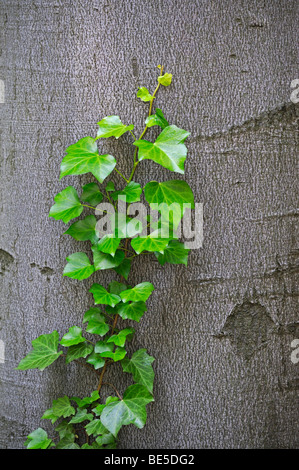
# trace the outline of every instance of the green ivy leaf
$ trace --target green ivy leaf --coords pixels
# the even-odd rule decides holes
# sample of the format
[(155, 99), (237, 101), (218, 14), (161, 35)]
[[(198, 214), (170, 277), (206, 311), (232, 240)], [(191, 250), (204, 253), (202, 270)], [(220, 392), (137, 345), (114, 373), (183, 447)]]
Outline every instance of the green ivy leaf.
[(133, 301), (134, 302), (143, 301), (145, 302), (149, 297), (154, 289), (154, 285), (148, 282), (143, 282), (130, 289), (128, 289), (120, 293), (120, 296), (123, 302)]
[(81, 399), (78, 397), (71, 397), (71, 400), (75, 401), (79, 408), (83, 408), (96, 402), (100, 398), (99, 393), (97, 390), (91, 393), (90, 397), (85, 397), (82, 399)]
[[(191, 209), (195, 207), (194, 202), (194, 197), (191, 189), (185, 181), (179, 180), (172, 180), (159, 183), (155, 181), (150, 182), (145, 186), (144, 191), (146, 201), (150, 204), (162, 204), (159, 210), (164, 220), (169, 220), (176, 228), (184, 214), (185, 209), (184, 204), (190, 204)], [(169, 211), (169, 207), (174, 203), (176, 203), (173, 207), (173, 211)]]
[(144, 313), (147, 309), (145, 302), (139, 301), (140, 302), (125, 303), (117, 307), (117, 311), (120, 316), (124, 319), (128, 319), (133, 320), (137, 322), (139, 322)]
[(51, 420), (51, 423), (54, 424), (59, 418), (59, 417), (55, 415), (52, 408), (46, 410), (42, 416), (41, 419), (47, 419)]
[(101, 419), (94, 419), (89, 423), (85, 426), (86, 433), (90, 436), (91, 435), (93, 435), (95, 437), (101, 434), (105, 433), (106, 429), (100, 420)]
[(92, 334), (96, 334), (102, 336), (103, 336), (109, 331), (110, 327), (106, 323), (106, 319), (105, 315), (101, 312), (99, 308), (93, 307), (88, 310), (85, 314), (83, 319), (83, 323), (89, 322), (88, 323), (88, 325), (86, 329), (87, 332)]
[(124, 358), (127, 353), (125, 349), (120, 347), (118, 347), (114, 350), (116, 351), (107, 351), (100, 353), (101, 357), (107, 358), (111, 358), (114, 362), (120, 361)]
[(125, 328), (118, 333), (113, 335), (107, 339), (107, 343), (113, 342), (111, 343), (113, 343), (117, 346), (123, 347), (125, 344), (127, 339), (129, 342), (132, 338), (135, 332), (135, 329), (133, 328)]
[(69, 277), (73, 279), (83, 280), (89, 277), (95, 271), (95, 267), (91, 264), (89, 259), (86, 254), (82, 252), (78, 252), (70, 255), (66, 259), (68, 262), (65, 267), (63, 272), (63, 276)]
[(146, 405), (154, 400), (152, 396), (144, 386), (137, 384), (127, 388), (121, 401), (109, 403), (104, 409), (101, 415), (101, 421), (106, 428), (116, 437), (121, 427), (125, 425), (133, 424), (141, 429), (145, 424), (147, 416), (146, 409)]
[(183, 243), (176, 240), (171, 240), (168, 245), (164, 250), (163, 254), (157, 252), (155, 254), (159, 262), (163, 267), (165, 263), (178, 264), (183, 264), (187, 266), (188, 258), (188, 254), (190, 250), (185, 248)]
[(151, 95), (146, 87), (140, 87), (137, 92), (137, 98), (140, 98), (143, 102), (147, 102), (152, 100), (153, 98), (153, 96)]
[(61, 345), (67, 347), (81, 343), (86, 341), (86, 340), (82, 335), (82, 329), (76, 326), (72, 326), (74, 327), (69, 328), (69, 332), (65, 334), (62, 338), (60, 342)]
[(73, 441), (71, 436), (69, 436), (63, 439), (57, 444), (56, 449), (80, 449), (80, 446), (74, 442)]
[(123, 124), (118, 116), (112, 115), (114, 116), (110, 116), (106, 117), (99, 122), (98, 121), (99, 128), (97, 134), (97, 139), (100, 138), (106, 138), (114, 136), (117, 139), (125, 133), (130, 130), (134, 130), (134, 125), (131, 125), (127, 126)]
[(160, 231), (156, 230), (149, 235), (145, 237), (137, 237), (131, 240), (131, 245), (138, 255), (144, 251), (154, 252), (157, 251), (163, 253), (164, 249), (168, 245), (170, 238), (160, 238)]
[(113, 344), (107, 344), (107, 341), (105, 340), (101, 340), (97, 342), (95, 346), (95, 353), (100, 354), (108, 352), (112, 352), (114, 348)]
[(49, 213), (49, 217), (52, 217), (56, 220), (61, 220), (65, 223), (67, 223), (72, 219), (79, 216), (83, 212), (83, 207), (80, 202), (77, 192), (73, 186), (68, 186), (54, 197), (55, 204), (51, 208)]
[(144, 385), (151, 394), (153, 392), (154, 372), (151, 364), (152, 364), (155, 359), (147, 354), (146, 349), (140, 349), (134, 353), (131, 359), (127, 358), (124, 358), (121, 363), (124, 372), (131, 373), (133, 376), (135, 382), (139, 384)]
[(154, 143), (142, 139), (134, 142), (134, 144), (139, 148), (138, 157), (139, 161), (149, 159), (172, 171), (184, 174), (184, 164), (187, 154), (187, 149), (183, 142), (190, 134), (190, 133), (173, 125), (165, 127)]
[(81, 423), (87, 420), (90, 421), (92, 421), (93, 417), (92, 413), (88, 413), (86, 409), (84, 408), (78, 408), (76, 415), (68, 422), (71, 424), (76, 424)]
[(97, 353), (93, 352), (86, 360), (86, 362), (90, 364), (97, 370), (101, 368), (105, 365), (105, 361), (101, 355)]
[(26, 441), (24, 445), (29, 449), (46, 449), (50, 447), (50, 446), (54, 446), (51, 439), (49, 439), (46, 431), (41, 428), (38, 428), (30, 434), (28, 436)]
[(108, 398), (107, 396), (106, 403), (104, 404), (100, 404), (96, 406), (96, 407), (92, 409), (93, 413), (97, 416), (100, 416), (102, 412), (106, 405), (108, 405), (110, 403), (117, 401), (119, 401), (119, 398), (114, 396), (109, 396)]
[(103, 195), (99, 189), (98, 185), (95, 183), (89, 183), (85, 185), (82, 187), (83, 191), (81, 196), (81, 200), (89, 203), (94, 206), (96, 206), (102, 202), (104, 196)]
[(118, 282), (119, 281), (113, 281), (109, 284), (108, 289), (110, 293), (119, 295), (122, 292), (128, 288), (128, 287), (126, 284)]
[(119, 275), (124, 277), (125, 280), (127, 280), (130, 272), (131, 266), (131, 260), (127, 258), (124, 258), (124, 259), (120, 265), (114, 268), (113, 268)]
[[(61, 440), (62, 439), (66, 437), (73, 436), (74, 434), (74, 428), (73, 426), (69, 424), (67, 420), (63, 420), (55, 429), (56, 433), (57, 431)], [(75, 439), (75, 436), (74, 437)]]
[(88, 355), (92, 353), (93, 349), (93, 345), (87, 342), (77, 344), (69, 347), (67, 352), (66, 359), (66, 365), (76, 359), (82, 358), (86, 358)]
[(57, 352), (58, 346), (59, 335), (56, 330), (49, 334), (42, 335), (32, 341), (33, 350), (24, 358), (20, 362), (16, 369), (21, 370), (33, 369), (37, 368), (43, 370), (55, 361), (63, 352), (61, 351)]
[(120, 250), (116, 250), (115, 255), (113, 256), (109, 254), (103, 252), (99, 250), (97, 245), (93, 245), (92, 248), (94, 264), (95, 271), (100, 270), (110, 269), (119, 266), (122, 262), (124, 258), (124, 252)]
[(94, 139), (90, 137), (86, 137), (81, 139), (76, 143), (70, 146), (66, 149), (67, 155), (62, 159), (61, 168), (60, 179), (67, 175), (79, 175), (91, 172), (101, 184), (107, 176), (112, 172), (116, 164), (115, 158), (111, 155), (107, 154), (103, 155), (99, 155), (97, 145)]
[(87, 443), (83, 444), (81, 447), (81, 449), (99, 449), (103, 448), (96, 442), (93, 442), (91, 445)]
[(113, 257), (115, 256), (116, 251), (119, 246), (121, 239), (119, 238), (115, 238), (113, 234), (107, 234), (99, 240), (96, 246), (98, 250), (104, 253), (109, 254)]
[(115, 448), (116, 443), (115, 440), (114, 436), (110, 433), (106, 433), (96, 438), (96, 443), (101, 446), (106, 445), (110, 445), (105, 447), (111, 449)]
[(172, 74), (168, 73), (166, 73), (162, 76), (160, 76), (158, 77), (158, 81), (161, 85), (165, 86), (169, 86), (171, 84), (172, 78)]
[(113, 307), (118, 304), (121, 300), (119, 296), (115, 294), (111, 294), (102, 286), (100, 284), (94, 283), (89, 291), (90, 292), (92, 293), (94, 298), (95, 304), (99, 304), (108, 305), (112, 307)]
[(123, 190), (112, 192), (111, 196), (114, 201), (118, 201), (118, 199), (123, 200), (129, 203), (139, 202), (142, 191), (140, 184), (133, 181), (131, 181)]
[(67, 234), (71, 236), (75, 239), (79, 241), (85, 241), (90, 240), (94, 244), (98, 242), (99, 238), (98, 233), (96, 230), (96, 225), (97, 221), (94, 215), (88, 215), (87, 217), (72, 224), (64, 234)]
[(105, 188), (107, 192), (115, 191), (115, 186), (113, 182), (111, 181), (107, 183), (106, 188)]
[(53, 414), (57, 416), (58, 417), (62, 417), (66, 418), (70, 416), (75, 414), (75, 409), (71, 405), (69, 398), (66, 396), (62, 397), (57, 399), (58, 400), (53, 400), (52, 411), (53, 409)]
[(156, 110), (155, 114), (148, 116), (145, 122), (146, 126), (148, 127), (152, 127), (156, 125), (160, 126), (162, 129), (162, 130), (169, 126), (169, 124), (165, 118), (163, 113), (160, 108), (156, 108)]

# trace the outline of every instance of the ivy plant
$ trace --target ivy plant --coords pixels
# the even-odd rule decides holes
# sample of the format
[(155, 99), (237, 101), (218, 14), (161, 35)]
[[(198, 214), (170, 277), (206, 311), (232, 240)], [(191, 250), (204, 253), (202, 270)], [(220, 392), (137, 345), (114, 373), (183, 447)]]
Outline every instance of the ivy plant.
[[(135, 137), (133, 124), (124, 125), (118, 116), (108, 116), (99, 121), (96, 138), (88, 136), (69, 146), (61, 164), (60, 178), (91, 173), (96, 180), (84, 185), (80, 193), (72, 186), (68, 186), (55, 196), (49, 216), (66, 224), (72, 222), (64, 233), (79, 241), (90, 241), (92, 253), (77, 252), (69, 255), (62, 276), (84, 281), (98, 271), (112, 269), (121, 277), (106, 286), (94, 282), (89, 289), (95, 304), (85, 312), (82, 321), (83, 326), (73, 326), (61, 336), (57, 331), (42, 335), (32, 341), (32, 350), (20, 361), (17, 370), (36, 369), (43, 370), (55, 361), (63, 359), (66, 364), (75, 362), (88, 368), (98, 378), (94, 389), (88, 397), (65, 396), (54, 399), (49, 409), (45, 410), (42, 419), (51, 421), (55, 426), (56, 436), (49, 437), (45, 429), (39, 428), (28, 435), (25, 445), (28, 449), (91, 449), (116, 448), (120, 428), (131, 424), (143, 429), (147, 418), (147, 407), (153, 400), (154, 371), (152, 366), (154, 359), (143, 347), (129, 356), (125, 347), (135, 334), (134, 324), (138, 323), (147, 310), (146, 303), (154, 290), (153, 283), (145, 281), (133, 286), (128, 283), (131, 265), (135, 257), (149, 254), (156, 257), (161, 266), (167, 263), (187, 265), (189, 250), (178, 240), (175, 230), (184, 214), (184, 203), (194, 207), (193, 193), (187, 183), (181, 179), (173, 179), (164, 182), (150, 181), (142, 188), (140, 184), (133, 180), (137, 166), (144, 160), (150, 160), (172, 172), (183, 174), (187, 151), (185, 141), (190, 133), (168, 122), (159, 108), (151, 112), (159, 88), (170, 86), (172, 79), (171, 73), (163, 73), (163, 66), (157, 66), (160, 70), (155, 90), (152, 94), (144, 87), (138, 88), (137, 98), (150, 105), (144, 129), (139, 138)], [(117, 161), (113, 155), (99, 153), (98, 142), (106, 138), (119, 139), (124, 133), (130, 133), (133, 139), (132, 171), (127, 179), (116, 167)], [(130, 204), (141, 201), (141, 196), (150, 204), (163, 204), (158, 210), (159, 215), (153, 225), (147, 216), (141, 223), (129, 215)], [(105, 201), (115, 208), (114, 223), (110, 233), (103, 234), (98, 228), (96, 207)], [(107, 368), (119, 362), (124, 373), (130, 375), (133, 384), (123, 391), (104, 379)], [(166, 237), (161, 236), (164, 214), (174, 202), (176, 208), (168, 216), (168, 221), (173, 229)], [(116, 188), (112, 181), (103, 183), (112, 172), (116, 172), (125, 182), (124, 187)], [(154, 126), (161, 130), (153, 143), (144, 138), (147, 130)], [(116, 204), (119, 200), (125, 204), (125, 213), (120, 214)], [(107, 387), (111, 394), (103, 401), (103, 387)], [(154, 228), (148, 235), (142, 232), (144, 226)], [(93, 212), (76, 221), (72, 220), (82, 215), (83, 211)], [(103, 211), (102, 215), (109, 216), (109, 210)], [(120, 320), (125, 320), (123, 327)]]

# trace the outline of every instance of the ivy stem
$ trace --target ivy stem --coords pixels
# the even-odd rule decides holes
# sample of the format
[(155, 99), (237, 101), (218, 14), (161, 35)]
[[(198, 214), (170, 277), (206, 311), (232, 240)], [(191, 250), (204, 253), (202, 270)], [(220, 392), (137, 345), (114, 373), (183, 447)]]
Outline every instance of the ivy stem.
[(108, 382), (103, 382), (102, 385), (107, 385), (114, 389), (115, 392), (121, 401), (123, 399), (119, 392), (114, 385)]
[[(128, 181), (129, 182), (131, 181), (133, 177), (137, 166), (139, 162), (136, 158), (137, 156), (138, 148), (136, 147), (134, 154), (134, 163), (132, 171)], [(152, 99), (150, 100), (150, 104), (148, 116), (151, 116), (152, 110), (153, 102), (160, 86), (160, 82), (158, 82), (158, 84), (152, 96)], [(148, 126), (146, 125), (138, 140), (141, 140), (145, 134), (148, 128)], [(161, 66), (160, 72), (160, 76), (162, 76), (163, 72), (163, 66)]]
[(96, 208), (95, 207), (84, 204), (81, 203), (82, 206), (95, 210)]
[[(106, 359), (101, 373), (100, 376), (99, 382), (97, 390), (100, 391), (103, 384), (103, 381), (104, 375), (106, 371), (108, 364), (108, 359)], [(111, 335), (112, 336), (116, 327), (117, 322), (118, 318), (119, 315), (117, 313), (116, 315), (112, 326)]]
[(120, 171), (115, 168), (114, 169), (128, 184), (129, 182), (129, 181)]
[[(103, 367), (102, 371), (100, 375), (99, 383), (97, 389), (99, 393), (103, 384), (103, 379), (109, 362), (108, 358), (107, 358)], [(119, 316), (119, 314), (116, 314), (114, 319), (111, 331), (111, 336), (113, 335), (116, 327)], [(129, 241), (128, 238), (126, 238), (125, 243), (125, 256), (126, 258), (126, 254), (128, 242)], [(122, 281), (124, 281), (125, 280), (123, 276), (121, 276)]]
[(133, 132), (131, 130), (129, 131), (133, 137), (135, 141), (137, 140)]

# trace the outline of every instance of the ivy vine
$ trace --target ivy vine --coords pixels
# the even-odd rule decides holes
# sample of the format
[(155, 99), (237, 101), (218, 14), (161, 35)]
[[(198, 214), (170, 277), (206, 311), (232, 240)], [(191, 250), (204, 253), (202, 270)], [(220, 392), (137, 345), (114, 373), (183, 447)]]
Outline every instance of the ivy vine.
[[(149, 104), (149, 110), (144, 129), (139, 138), (134, 137), (134, 125), (124, 125), (118, 116), (108, 116), (100, 121), (96, 138), (87, 136), (67, 148), (61, 164), (60, 178), (70, 175), (79, 175), (91, 173), (100, 184), (115, 170), (125, 182), (125, 186), (117, 191), (112, 180), (102, 190), (95, 181), (84, 185), (80, 196), (73, 186), (68, 186), (54, 197), (55, 204), (51, 207), (49, 216), (67, 224), (87, 209), (95, 210), (103, 201), (107, 201), (116, 211), (110, 233), (101, 234), (96, 217), (92, 214), (72, 223), (64, 233), (79, 241), (91, 241), (93, 263), (83, 251), (68, 255), (63, 275), (70, 278), (81, 280), (89, 278), (95, 271), (113, 269), (120, 277), (120, 281), (112, 281), (107, 288), (97, 283), (93, 284), (89, 291), (93, 296), (95, 305), (85, 312), (83, 319), (84, 331), (81, 327), (73, 326), (60, 339), (57, 331), (42, 335), (32, 341), (32, 350), (20, 361), (17, 370), (44, 369), (60, 358), (67, 364), (75, 361), (91, 370), (98, 376), (97, 387), (88, 397), (64, 396), (53, 400), (52, 406), (44, 412), (42, 419), (49, 420), (55, 425), (56, 437), (49, 437), (45, 429), (39, 428), (28, 435), (25, 445), (28, 449), (47, 449), (53, 447), (59, 449), (91, 449), (116, 448), (120, 427), (132, 424), (140, 428), (144, 427), (147, 417), (146, 406), (154, 400), (153, 395), (154, 372), (152, 365), (154, 358), (148, 354), (146, 349), (138, 349), (131, 357), (127, 356), (126, 343), (134, 338), (135, 330), (132, 326), (123, 328), (119, 324), (119, 319), (139, 322), (147, 309), (146, 302), (154, 290), (154, 286), (148, 281), (132, 286), (127, 283), (133, 259), (141, 254), (153, 254), (162, 266), (166, 263), (187, 265), (189, 250), (177, 238), (175, 229), (183, 216), (184, 203), (194, 207), (193, 193), (184, 180), (172, 180), (164, 182), (151, 181), (143, 187), (133, 180), (137, 166), (145, 159), (149, 159), (171, 171), (183, 174), (187, 151), (184, 142), (190, 133), (168, 123), (162, 111), (158, 108), (152, 113), (153, 104), (160, 86), (170, 86), (172, 79), (171, 73), (163, 73), (163, 66), (157, 66), (160, 70), (156, 88), (151, 95), (145, 86), (139, 88), (136, 97)], [(110, 154), (99, 154), (97, 140), (113, 137), (117, 139), (128, 132), (132, 135), (134, 148), (132, 171), (127, 179), (116, 167), (116, 159)], [(129, 205), (140, 201), (142, 194), (149, 205), (162, 204), (159, 210), (160, 218), (152, 224), (148, 217), (141, 223), (129, 215)], [(115, 385), (105, 381), (105, 371), (116, 362), (120, 362), (123, 372), (131, 375), (133, 383), (122, 394)], [(168, 219), (172, 229), (167, 237), (162, 236), (163, 215), (174, 202), (180, 210), (174, 210)], [(147, 129), (153, 126), (161, 127), (161, 131), (154, 143), (144, 139)], [(116, 203), (119, 199), (125, 201), (125, 214), (118, 213)], [(102, 387), (108, 387), (112, 394), (104, 401), (101, 397)], [(142, 233), (144, 226), (154, 228), (148, 236)], [(109, 217), (109, 210), (103, 210), (101, 214)], [(91, 342), (90, 335), (95, 335), (95, 339)]]

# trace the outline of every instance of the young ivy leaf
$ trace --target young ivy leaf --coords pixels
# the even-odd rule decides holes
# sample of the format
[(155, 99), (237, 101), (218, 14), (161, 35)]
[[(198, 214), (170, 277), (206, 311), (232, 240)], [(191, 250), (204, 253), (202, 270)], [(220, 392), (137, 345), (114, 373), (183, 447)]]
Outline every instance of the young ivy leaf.
[(131, 245), (138, 255), (144, 251), (155, 252), (159, 252), (163, 253), (164, 249), (168, 245), (170, 238), (161, 238), (159, 235), (160, 231), (156, 230), (149, 235), (145, 237), (137, 237), (131, 240)]
[(109, 284), (108, 289), (110, 293), (119, 295), (122, 292), (128, 288), (128, 287), (126, 284), (118, 282), (119, 281), (113, 281)]
[(89, 414), (85, 408), (78, 408), (76, 415), (68, 422), (71, 424), (76, 424), (81, 423), (84, 421), (89, 420), (87, 421), (92, 421), (93, 417), (93, 416), (90, 412)]
[(154, 287), (151, 283), (147, 282), (143, 282), (130, 289), (128, 289), (120, 293), (120, 296), (123, 302), (133, 301), (134, 302), (142, 301), (145, 302), (149, 297), (154, 289)]
[(33, 350), (23, 359), (20, 362), (16, 369), (19, 370), (35, 369), (36, 368), (43, 370), (55, 361), (63, 352), (61, 351), (58, 352), (58, 345), (59, 335), (56, 330), (49, 334), (42, 335), (32, 341)]
[(101, 357), (108, 358), (112, 359), (114, 362), (120, 361), (124, 358), (127, 353), (125, 349), (121, 347), (118, 347), (114, 350), (116, 351), (105, 351), (101, 353), (100, 354)]
[(98, 250), (104, 253), (109, 254), (113, 257), (115, 256), (116, 251), (119, 246), (121, 239), (119, 238), (115, 238), (113, 234), (107, 234), (99, 240), (96, 246)]
[(50, 446), (54, 446), (54, 443), (52, 443), (52, 440), (48, 438), (47, 432), (41, 428), (38, 428), (30, 434), (28, 436), (26, 441), (24, 445), (29, 449), (46, 449), (50, 447)]
[(147, 354), (146, 349), (140, 349), (134, 353), (131, 359), (127, 358), (124, 358), (121, 363), (124, 372), (127, 372), (132, 374), (135, 382), (139, 384), (144, 385), (151, 394), (153, 392), (154, 372), (151, 364), (152, 364), (155, 359)]
[(105, 340), (101, 340), (97, 342), (95, 346), (95, 353), (100, 354), (107, 352), (112, 352), (114, 348), (113, 345), (114, 344), (107, 344), (107, 341)]
[(95, 402), (100, 398), (99, 393), (97, 390), (91, 393), (90, 397), (86, 397), (82, 399), (81, 399), (78, 397), (71, 397), (71, 401), (75, 401), (79, 408), (83, 408), (94, 403)]
[(86, 341), (69, 347), (67, 352), (66, 359), (66, 365), (76, 359), (82, 358), (86, 358), (87, 356), (93, 352), (93, 345), (91, 344)]
[(75, 410), (71, 405), (69, 398), (66, 396), (62, 397), (57, 399), (58, 400), (53, 400), (52, 411), (53, 409), (53, 414), (57, 416), (58, 417), (62, 417), (66, 418), (70, 416), (75, 414)]
[(57, 431), (61, 440), (62, 439), (75, 433), (74, 427), (73, 426), (69, 424), (67, 420), (63, 420), (55, 429), (56, 433)]
[(127, 258), (124, 258), (124, 259), (120, 265), (114, 268), (113, 269), (121, 276), (123, 276), (127, 281), (130, 272), (131, 266), (131, 260)]
[(111, 294), (102, 286), (100, 284), (94, 283), (89, 291), (90, 292), (92, 293), (94, 298), (95, 304), (109, 305), (109, 306), (113, 307), (118, 304), (122, 300), (119, 296), (115, 294)]
[(85, 342), (86, 340), (82, 335), (82, 329), (76, 326), (72, 326), (74, 327), (69, 328), (69, 332), (65, 334), (62, 338), (60, 342), (61, 345), (67, 347), (79, 344)]
[(128, 203), (139, 202), (142, 191), (140, 184), (132, 181), (122, 190), (113, 192), (111, 196), (114, 201), (118, 201), (118, 199), (123, 200)]
[(115, 191), (115, 186), (113, 182), (111, 181), (107, 183), (106, 188), (105, 188), (107, 192)]
[(158, 81), (161, 85), (165, 86), (169, 86), (171, 84), (172, 80), (172, 74), (168, 73), (166, 73), (162, 76), (160, 76), (158, 77)]
[(128, 319), (133, 320), (137, 322), (139, 322), (144, 313), (147, 309), (145, 302), (141, 301), (137, 301), (139, 302), (132, 302), (124, 303), (117, 307), (117, 313), (124, 319)]
[(80, 202), (77, 192), (74, 187), (70, 186), (63, 190), (54, 197), (55, 204), (51, 208), (49, 213), (49, 217), (52, 217), (57, 220), (61, 220), (65, 223), (67, 223), (72, 219), (79, 216), (83, 212), (83, 207)]
[(157, 125), (161, 127), (163, 131), (169, 124), (166, 119), (165, 119), (162, 111), (158, 108), (156, 108), (156, 110), (155, 114), (148, 116), (145, 122), (145, 123), (147, 127), (151, 127)]
[(86, 360), (86, 362), (92, 365), (93, 365), (94, 369), (97, 370), (105, 365), (105, 359), (101, 357), (101, 355), (97, 353), (93, 352)]
[(119, 431), (123, 425), (135, 424), (140, 430), (144, 426), (147, 418), (146, 405), (154, 400), (153, 397), (143, 385), (136, 384), (127, 388), (121, 401), (111, 402), (104, 408), (100, 418), (103, 425), (116, 437)]
[(106, 429), (100, 420), (101, 419), (93, 419), (92, 421), (85, 426), (86, 434), (87, 432), (88, 436), (93, 435), (94, 437), (104, 433), (107, 431)]
[(188, 260), (188, 254), (190, 250), (185, 248), (183, 243), (182, 243), (177, 240), (171, 240), (165, 249), (163, 254), (156, 252), (155, 255), (162, 266), (166, 263), (177, 264), (183, 264), (187, 266)]
[(95, 334), (102, 336), (103, 336), (110, 330), (109, 325), (107, 325), (105, 321), (106, 319), (105, 315), (101, 312), (99, 308), (95, 307), (93, 307), (88, 310), (85, 314), (83, 319), (83, 323), (89, 322), (88, 323), (86, 330), (88, 333)]
[(70, 146), (66, 149), (67, 155), (62, 159), (61, 168), (60, 179), (67, 175), (79, 175), (91, 172), (101, 184), (107, 176), (112, 172), (116, 164), (115, 158), (111, 155), (107, 154), (103, 155), (99, 155), (97, 145), (94, 139), (90, 137), (86, 137), (81, 139), (76, 143)]
[(99, 189), (98, 185), (95, 183), (89, 183), (85, 185), (82, 187), (83, 191), (81, 196), (81, 200), (89, 203), (94, 206), (96, 206), (102, 201), (104, 196), (103, 195)]
[(100, 270), (104, 270), (114, 268), (118, 266), (122, 263), (123, 260), (125, 255), (123, 251), (117, 249), (113, 257), (112, 255), (99, 251), (98, 245), (93, 245), (92, 248), (94, 265), (95, 271)]
[(95, 270), (95, 266), (91, 264), (89, 259), (86, 254), (82, 252), (78, 252), (71, 255), (66, 258), (68, 262), (65, 267), (63, 272), (63, 276), (66, 276), (75, 279), (81, 280), (86, 279), (91, 276)]
[(124, 347), (125, 344), (128, 339), (129, 342), (132, 338), (135, 332), (134, 328), (126, 328), (122, 330), (117, 334), (115, 334), (108, 338), (107, 343), (113, 342), (116, 346)]
[(137, 92), (137, 98), (140, 98), (143, 102), (147, 102), (152, 100), (153, 98), (153, 96), (151, 95), (146, 87), (140, 87)]
[(96, 230), (96, 225), (97, 221), (94, 215), (88, 215), (82, 220), (73, 223), (64, 234), (67, 234), (71, 236), (75, 239), (81, 241), (85, 241), (89, 240), (94, 244), (98, 242), (99, 238), (98, 233)]
[(173, 125), (165, 127), (154, 143), (142, 139), (134, 142), (135, 145), (139, 148), (138, 157), (139, 161), (150, 159), (171, 171), (183, 174), (184, 172), (184, 164), (187, 154), (187, 149), (183, 142), (190, 134), (190, 133)]
[(114, 137), (117, 139), (121, 136), (128, 131), (133, 130), (135, 125), (131, 125), (127, 126), (123, 124), (118, 116), (112, 115), (114, 116), (110, 116), (106, 117), (99, 122), (98, 121), (99, 128), (97, 134), (97, 139), (99, 138), (103, 138)]
[(168, 221), (175, 226), (173, 227), (176, 229), (181, 219), (188, 204), (190, 208), (194, 208), (194, 197), (191, 189), (185, 181), (181, 180), (169, 180), (171, 181), (161, 182), (161, 183), (154, 181), (147, 183), (144, 189), (145, 200), (150, 204), (152, 209), (157, 209), (161, 214), (164, 221)]

